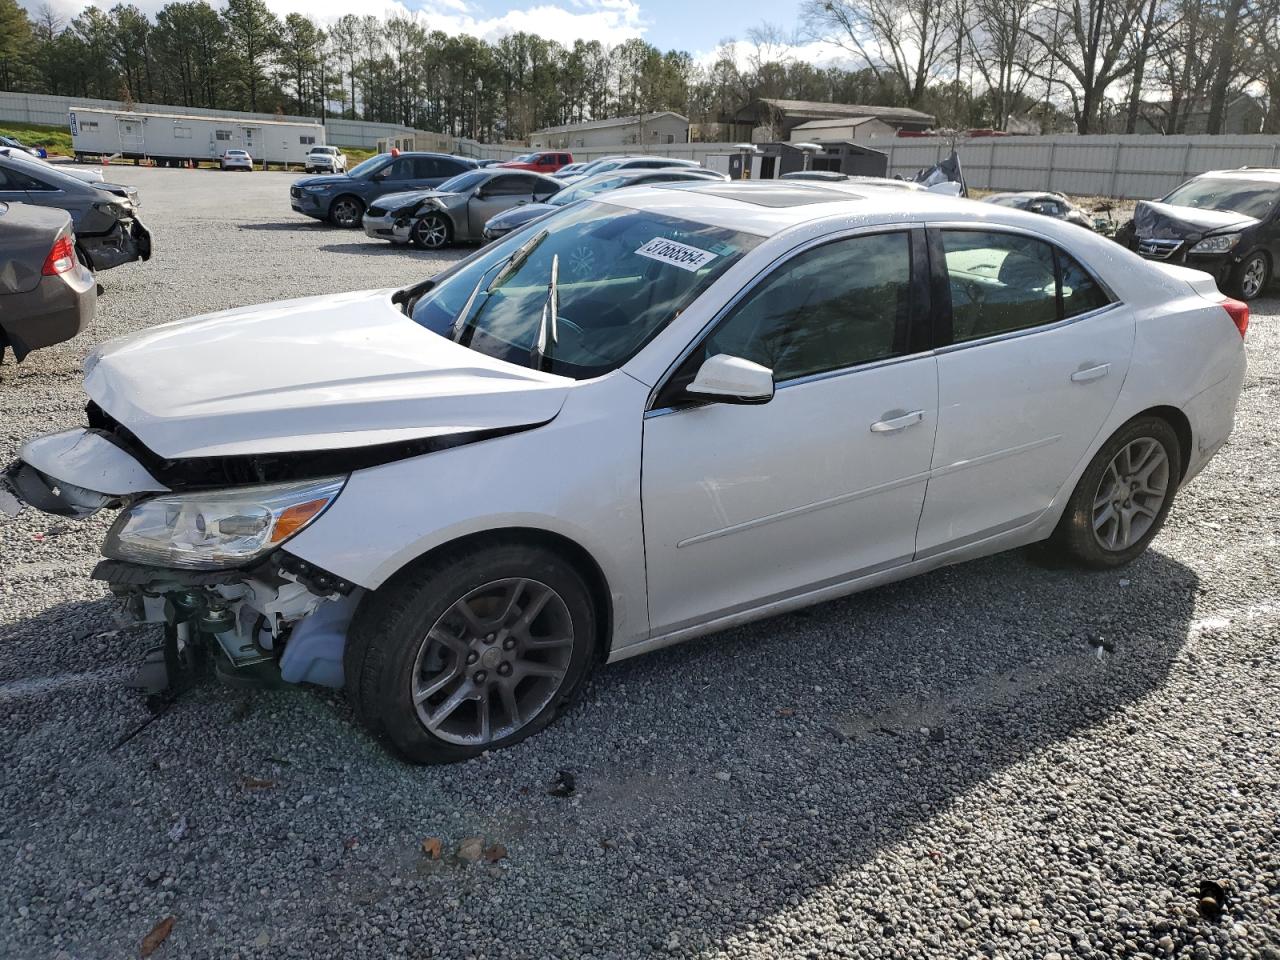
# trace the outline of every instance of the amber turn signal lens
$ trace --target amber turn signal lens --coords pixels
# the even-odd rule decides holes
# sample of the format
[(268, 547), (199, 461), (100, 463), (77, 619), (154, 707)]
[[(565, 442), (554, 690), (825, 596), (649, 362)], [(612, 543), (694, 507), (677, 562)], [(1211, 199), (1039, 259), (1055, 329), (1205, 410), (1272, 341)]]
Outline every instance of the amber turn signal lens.
[(291, 506), (283, 511), (276, 522), (270, 541), (273, 544), (279, 543), (303, 528), (326, 506), (329, 501), (327, 497)]

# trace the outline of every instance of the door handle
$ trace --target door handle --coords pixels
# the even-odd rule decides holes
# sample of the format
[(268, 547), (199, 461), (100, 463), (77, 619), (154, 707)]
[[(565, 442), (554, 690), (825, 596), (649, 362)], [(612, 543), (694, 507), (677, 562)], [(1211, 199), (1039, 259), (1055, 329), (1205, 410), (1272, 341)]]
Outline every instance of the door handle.
[(895, 411), (885, 414), (884, 418), (871, 424), (870, 431), (876, 433), (887, 433), (896, 432), (907, 428), (922, 421), (924, 417), (924, 411), (919, 410), (900, 415)]
[(1110, 367), (1110, 363), (1104, 363), (1095, 366), (1078, 370), (1070, 375), (1070, 381), (1077, 383), (1083, 383), (1103, 378), (1109, 373)]

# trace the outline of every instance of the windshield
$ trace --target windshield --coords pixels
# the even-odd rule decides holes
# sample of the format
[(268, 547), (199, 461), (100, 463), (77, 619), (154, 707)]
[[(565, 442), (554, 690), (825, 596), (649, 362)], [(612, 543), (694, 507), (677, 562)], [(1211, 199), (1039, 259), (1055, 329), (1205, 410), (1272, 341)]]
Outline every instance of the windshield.
[(387, 162), (391, 157), (387, 154), (378, 154), (363, 161), (350, 170), (347, 175), (353, 177), (358, 177), (365, 176), (374, 172)]
[(438, 192), (451, 193), (459, 193), (467, 191), (478, 184), (490, 178), (490, 174), (480, 171), (470, 171), (455, 176), (445, 181), (435, 188)]
[(1274, 208), (1280, 188), (1280, 184), (1260, 180), (1254, 181), (1235, 178), (1215, 178), (1203, 177), (1190, 181), (1174, 190), (1162, 202), (1175, 205), (1209, 210), (1234, 212), (1258, 219), (1266, 217)]
[[(551, 216), (536, 233), (526, 229), (474, 256), (422, 296), (413, 308), (411, 319), (437, 334), (451, 337), (482, 354), (529, 367), (551, 278), (553, 256), (558, 258), (557, 340), (545, 347), (543, 370), (577, 379), (600, 376), (625, 362), (746, 252), (760, 242), (756, 236), (648, 212), (598, 202), (580, 205)], [(514, 270), (502, 270), (504, 263), (525, 244), (526, 255)], [(466, 325), (455, 329), (455, 321), (464, 312), (468, 313)]]

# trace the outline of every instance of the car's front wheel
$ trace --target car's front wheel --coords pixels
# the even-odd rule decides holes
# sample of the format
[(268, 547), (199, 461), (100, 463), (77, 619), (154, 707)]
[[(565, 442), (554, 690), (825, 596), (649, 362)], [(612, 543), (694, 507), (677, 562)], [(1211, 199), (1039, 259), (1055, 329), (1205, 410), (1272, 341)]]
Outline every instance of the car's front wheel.
[(594, 656), (597, 616), (591, 593), (579, 572), (558, 553), (539, 546), (513, 543), (484, 546), (454, 553), (408, 568), (366, 600), (350, 628), (344, 658), (347, 694), (359, 719), (374, 732), (385, 736), (405, 758), (418, 763), (454, 762), (516, 743), (545, 727), (570, 702), (586, 678)]
[(415, 246), (421, 249), (440, 249), (447, 245), (451, 238), (451, 231), (449, 222), (442, 214), (432, 213), (416, 221), (410, 231), (410, 239)]
[(1232, 269), (1229, 285), (1231, 294), (1245, 301), (1256, 298), (1263, 292), (1270, 279), (1270, 265), (1267, 255), (1261, 251), (1255, 251), (1247, 256)]
[(1060, 552), (1084, 566), (1096, 569), (1109, 569), (1127, 564), (1143, 552), (1159, 531), (1172, 504), (1181, 474), (1181, 445), (1177, 434), (1167, 421), (1157, 416), (1141, 416), (1124, 425), (1103, 445), (1080, 478), (1050, 541)]
[(329, 216), (332, 223), (337, 226), (344, 228), (355, 228), (360, 226), (364, 210), (364, 204), (359, 198), (350, 196), (336, 198), (331, 206)]

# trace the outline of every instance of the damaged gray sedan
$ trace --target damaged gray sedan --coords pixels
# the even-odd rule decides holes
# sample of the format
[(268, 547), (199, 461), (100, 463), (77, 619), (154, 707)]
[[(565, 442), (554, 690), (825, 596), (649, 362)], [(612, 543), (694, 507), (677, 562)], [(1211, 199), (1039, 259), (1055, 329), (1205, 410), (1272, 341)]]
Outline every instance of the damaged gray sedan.
[(422, 249), (438, 249), (453, 243), (482, 241), (485, 223), (498, 214), (523, 204), (542, 203), (561, 189), (562, 184), (554, 178), (530, 172), (488, 168), (459, 174), (434, 189), (405, 192), (383, 196), (372, 203), (363, 217), (363, 228), (369, 237), (399, 244), (410, 243)]
[(149, 259), (152, 251), (151, 235), (137, 217), (138, 198), (136, 188), (117, 184), (85, 182), (50, 166), (46, 168), (10, 157), (0, 156), (0, 202), (59, 208), (71, 214), (75, 238), (75, 250), (80, 262), (93, 271), (107, 270), (125, 263)]

